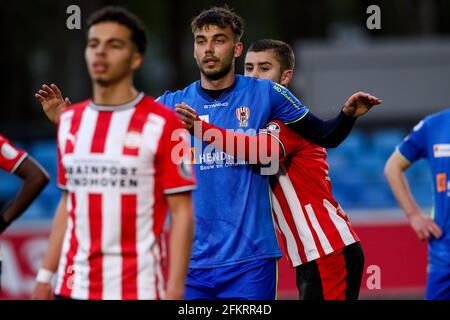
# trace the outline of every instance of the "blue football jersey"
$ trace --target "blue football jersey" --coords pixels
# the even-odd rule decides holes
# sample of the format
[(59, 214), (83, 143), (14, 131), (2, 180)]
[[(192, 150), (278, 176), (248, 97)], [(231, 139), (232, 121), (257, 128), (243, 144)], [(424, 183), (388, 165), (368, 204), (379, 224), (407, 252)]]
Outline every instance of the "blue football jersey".
[(444, 267), (450, 267), (450, 110), (431, 115), (420, 122), (398, 147), (399, 152), (411, 163), (421, 158), (425, 158), (429, 162), (434, 182), (434, 205), (432, 217), (436, 224), (441, 228), (443, 233), (440, 239), (433, 239), (429, 241), (429, 253), (430, 271)]
[[(197, 188), (193, 194), (196, 228), (190, 267), (195, 268), (219, 267), (259, 259), (282, 256), (276, 239), (271, 212), (268, 176), (260, 175), (258, 169), (244, 161), (240, 161), (209, 145), (193, 138), (191, 151), (197, 180)], [(163, 94), (158, 101), (172, 108), (177, 104), (184, 102), (195, 109), (201, 119), (222, 128), (238, 130), (253, 135), (271, 119), (278, 119), (286, 123), (296, 122), (305, 116), (308, 111), (287, 89), (268, 80), (263, 80), (237, 75), (234, 84), (216, 99), (211, 98), (201, 87), (199, 80), (182, 90)]]

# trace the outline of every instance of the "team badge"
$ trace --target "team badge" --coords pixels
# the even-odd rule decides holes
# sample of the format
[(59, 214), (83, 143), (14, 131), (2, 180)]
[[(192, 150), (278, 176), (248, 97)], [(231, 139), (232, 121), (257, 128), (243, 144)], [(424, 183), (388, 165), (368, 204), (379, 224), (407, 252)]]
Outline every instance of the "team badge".
[(236, 109), (236, 116), (239, 121), (240, 128), (241, 127), (248, 127), (248, 123), (250, 114), (250, 110), (249, 108), (245, 106), (242, 106)]

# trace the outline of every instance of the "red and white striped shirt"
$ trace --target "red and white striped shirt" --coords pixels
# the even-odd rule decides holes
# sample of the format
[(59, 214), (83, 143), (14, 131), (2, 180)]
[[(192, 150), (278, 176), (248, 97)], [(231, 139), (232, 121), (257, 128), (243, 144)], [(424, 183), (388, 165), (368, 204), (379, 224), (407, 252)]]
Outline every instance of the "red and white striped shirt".
[[(161, 268), (161, 250), (159, 241), (167, 209), (166, 195), (193, 190), (195, 185), (188, 152), (182, 161), (175, 162), (171, 155), (180, 144), (188, 150), (188, 135), (173, 112), (141, 93), (136, 99), (125, 105), (112, 107), (95, 105), (92, 101), (86, 101), (69, 107), (61, 116), (58, 129), (59, 171), (58, 184), (68, 192), (68, 226), (65, 234), (57, 277), (56, 294), (75, 299), (159, 299), (164, 297), (164, 281)], [(180, 140), (172, 139), (173, 132), (181, 132)]]
[(10, 141), (4, 136), (0, 135), (0, 168), (8, 172), (14, 173), (26, 157), (27, 153), (25, 151), (18, 149), (10, 143)]
[(353, 229), (345, 213), (333, 196), (330, 179), (328, 173), (329, 166), (326, 160), (327, 153), (325, 149), (296, 134), (280, 121), (276, 120), (267, 125), (268, 132), (274, 132), (273, 136), (278, 139), (285, 155), (281, 160), (280, 169), (276, 176), (271, 177), (272, 201), (275, 222), (281, 233), (281, 237), (287, 251), (291, 265), (295, 267), (307, 262), (317, 259), (358, 241), (359, 239)]

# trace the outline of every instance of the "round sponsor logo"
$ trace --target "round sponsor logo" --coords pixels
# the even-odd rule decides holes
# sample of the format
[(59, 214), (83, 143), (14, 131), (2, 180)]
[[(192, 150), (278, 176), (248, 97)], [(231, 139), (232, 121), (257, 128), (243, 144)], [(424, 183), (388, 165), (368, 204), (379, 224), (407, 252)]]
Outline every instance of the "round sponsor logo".
[(131, 131), (131, 132), (128, 133), (125, 138), (125, 147), (133, 149), (139, 147), (141, 143), (141, 135), (140, 133)]
[(280, 126), (276, 123), (272, 122), (268, 124), (267, 123), (266, 129), (270, 131), (279, 132), (280, 132)]
[(192, 173), (193, 171), (191, 163), (187, 159), (183, 159), (181, 163), (178, 165), (180, 174), (181, 174), (184, 178), (189, 179), (192, 177)]
[(1, 148), (1, 155), (6, 159), (10, 160), (14, 159), (18, 156), (19, 152), (13, 147), (9, 144), (8, 143), (4, 143)]

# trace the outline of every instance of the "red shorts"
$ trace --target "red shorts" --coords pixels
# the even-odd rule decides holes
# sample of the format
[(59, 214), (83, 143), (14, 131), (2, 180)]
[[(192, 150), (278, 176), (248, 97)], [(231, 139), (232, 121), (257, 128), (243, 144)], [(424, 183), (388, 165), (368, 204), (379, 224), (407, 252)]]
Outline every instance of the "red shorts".
[(303, 300), (354, 300), (358, 299), (364, 266), (364, 255), (360, 243), (357, 242), (318, 259), (301, 265), (296, 267), (297, 287), (299, 290), (299, 297)]

